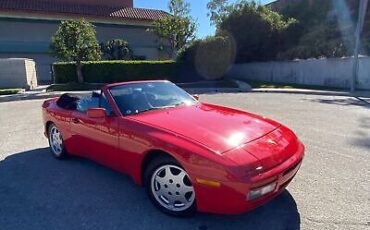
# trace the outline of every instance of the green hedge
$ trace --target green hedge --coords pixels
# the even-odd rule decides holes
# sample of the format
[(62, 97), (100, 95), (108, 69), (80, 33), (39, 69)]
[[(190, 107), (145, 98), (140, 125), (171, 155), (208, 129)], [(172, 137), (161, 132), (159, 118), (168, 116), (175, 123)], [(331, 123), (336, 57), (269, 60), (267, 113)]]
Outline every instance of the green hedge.
[[(146, 80), (167, 79), (175, 82), (177, 81), (176, 77), (181, 65), (173, 61), (90, 61), (83, 63), (83, 69), (84, 81), (90, 83), (107, 83), (140, 80)], [(53, 67), (54, 75), (54, 82), (58, 83), (77, 82), (76, 68), (75, 63), (69, 62), (60, 62), (58, 63), (54, 63)]]

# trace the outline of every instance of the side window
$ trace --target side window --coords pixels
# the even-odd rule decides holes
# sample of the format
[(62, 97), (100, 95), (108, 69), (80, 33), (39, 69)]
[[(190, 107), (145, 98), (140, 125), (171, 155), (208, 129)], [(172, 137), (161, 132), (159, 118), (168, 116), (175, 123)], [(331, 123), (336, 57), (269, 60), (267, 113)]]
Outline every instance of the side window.
[(100, 106), (98, 107), (104, 108), (109, 116), (113, 114), (113, 110), (107, 99), (104, 94), (103, 92), (100, 97)]

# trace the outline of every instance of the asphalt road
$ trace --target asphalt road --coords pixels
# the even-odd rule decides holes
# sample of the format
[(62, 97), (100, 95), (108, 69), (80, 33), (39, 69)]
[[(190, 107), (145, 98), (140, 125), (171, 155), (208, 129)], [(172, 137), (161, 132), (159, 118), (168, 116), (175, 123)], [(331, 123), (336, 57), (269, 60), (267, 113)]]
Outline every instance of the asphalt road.
[(201, 95), (201, 100), (251, 111), (279, 121), (293, 129), (306, 145), (306, 156), (302, 167), (295, 179), (283, 194), (270, 203), (251, 212), (238, 216), (223, 216), (199, 214), (189, 219), (173, 218), (160, 213), (151, 205), (142, 188), (136, 186), (129, 177), (124, 176), (86, 160), (74, 158), (64, 161), (54, 159), (47, 148), (47, 142), (42, 133), (42, 128), (40, 108), (42, 101), (36, 100), (0, 103), (0, 229), (152, 229), (197, 229), (201, 230), (226, 229), (292, 229), (370, 229), (370, 103), (354, 98), (325, 96), (255, 93)]

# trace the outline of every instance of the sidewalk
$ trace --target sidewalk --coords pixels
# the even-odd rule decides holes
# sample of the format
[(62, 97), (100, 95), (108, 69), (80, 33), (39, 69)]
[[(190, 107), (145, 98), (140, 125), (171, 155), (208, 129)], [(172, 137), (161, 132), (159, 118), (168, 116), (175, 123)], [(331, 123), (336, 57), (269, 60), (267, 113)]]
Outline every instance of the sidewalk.
[[(0, 103), (3, 102), (17, 101), (24, 100), (29, 100), (46, 99), (56, 97), (58, 97), (67, 92), (62, 92), (58, 91), (54, 92), (48, 92), (47, 93), (45, 89), (35, 89), (37, 90), (27, 91), (23, 93), (10, 95), (4, 95), (0, 96)], [(92, 91), (70, 91), (67, 93), (80, 94), (87, 94), (91, 92)]]
[(346, 91), (341, 91), (321, 90), (301, 89), (294, 89), (296, 88), (288, 89), (284, 89), (270, 88), (272, 89), (266, 88), (257, 88), (252, 90), (251, 92), (258, 93), (277, 93), (298, 94), (318, 95), (333, 96), (340, 96), (357, 97), (370, 98), (370, 91), (356, 91), (353, 93)]
[[(349, 97), (370, 98), (370, 91), (357, 91), (353, 94), (349, 92), (345, 91), (314, 90), (306, 89), (289, 89), (263, 88), (249, 89), (244, 87), (242, 88), (187, 88), (185, 89), (188, 93), (193, 94), (221, 93), (276, 93), (299, 94), (315, 95), (334, 96), (345, 96)], [(68, 92), (57, 91), (55, 92), (46, 92), (46, 86), (42, 86), (34, 90), (28, 91), (23, 93), (11, 95), (4, 95), (0, 96), (0, 102), (7, 102), (12, 101), (27, 100), (44, 99), (56, 97)], [(87, 94), (93, 91), (70, 91), (67, 93), (80, 94)]]

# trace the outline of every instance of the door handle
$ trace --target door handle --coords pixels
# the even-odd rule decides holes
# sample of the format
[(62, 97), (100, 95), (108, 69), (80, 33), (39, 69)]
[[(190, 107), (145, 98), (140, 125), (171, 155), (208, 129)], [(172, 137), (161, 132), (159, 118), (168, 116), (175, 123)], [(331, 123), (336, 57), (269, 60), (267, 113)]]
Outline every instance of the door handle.
[(77, 118), (72, 118), (72, 122), (76, 124), (80, 123), (80, 120)]

